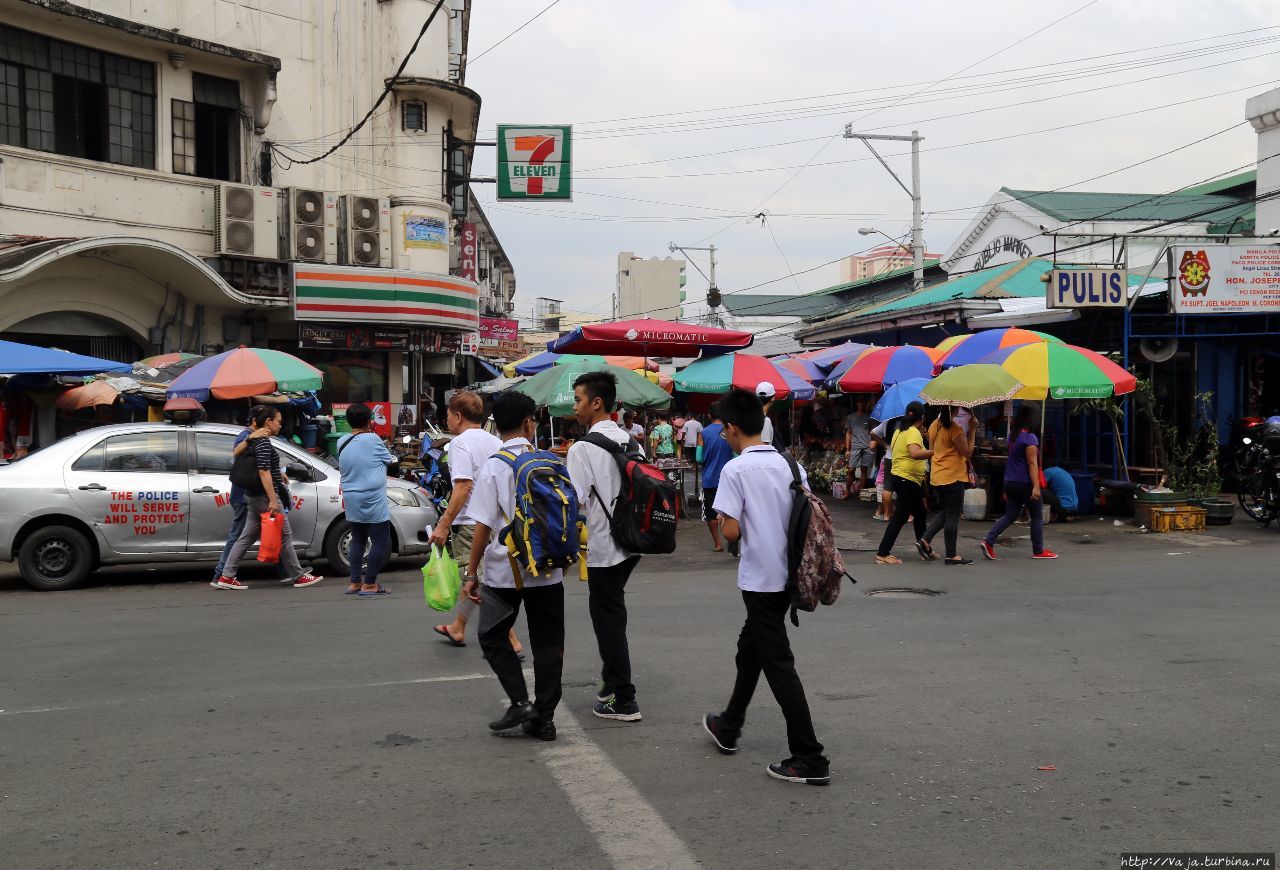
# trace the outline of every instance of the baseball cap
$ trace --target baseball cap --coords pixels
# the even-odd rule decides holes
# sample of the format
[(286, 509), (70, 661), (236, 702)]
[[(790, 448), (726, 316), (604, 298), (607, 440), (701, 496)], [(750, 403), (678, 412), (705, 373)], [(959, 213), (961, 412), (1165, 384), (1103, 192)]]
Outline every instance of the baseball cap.
[(761, 398), (770, 399), (774, 398), (776, 392), (773, 384), (767, 381), (763, 381), (758, 383), (755, 389), (756, 395)]

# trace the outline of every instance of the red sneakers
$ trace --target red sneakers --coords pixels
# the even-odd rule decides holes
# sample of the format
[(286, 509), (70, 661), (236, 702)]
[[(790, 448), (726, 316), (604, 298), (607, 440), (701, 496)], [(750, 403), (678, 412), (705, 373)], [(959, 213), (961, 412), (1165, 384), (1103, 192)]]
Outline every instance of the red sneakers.
[(220, 589), (241, 590), (245, 590), (249, 588), (244, 584), (233, 578), (224, 577), (219, 578), (213, 585)]
[(1050, 550), (1046, 549), (1041, 552), (1033, 554), (1033, 558), (1038, 559), (1057, 559), (1059, 555)]
[(314, 575), (308, 572), (301, 575), (292, 583), (295, 588), (302, 588), (317, 584), (323, 579), (323, 577)]
[(980, 542), (981, 550), (985, 558), (993, 561), (998, 559), (993, 546), (985, 540)]

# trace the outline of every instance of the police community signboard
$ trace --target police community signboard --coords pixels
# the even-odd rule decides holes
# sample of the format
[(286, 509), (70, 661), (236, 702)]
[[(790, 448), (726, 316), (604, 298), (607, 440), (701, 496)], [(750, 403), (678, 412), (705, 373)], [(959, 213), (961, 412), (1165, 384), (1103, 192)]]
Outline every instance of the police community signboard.
[(1170, 298), (1173, 311), (1179, 314), (1230, 314), (1264, 312), (1280, 312), (1280, 249), (1273, 245), (1215, 245), (1211, 246), (1177, 246), (1171, 250), (1173, 275), (1170, 285)]
[(498, 125), (497, 200), (571, 200), (571, 125)]

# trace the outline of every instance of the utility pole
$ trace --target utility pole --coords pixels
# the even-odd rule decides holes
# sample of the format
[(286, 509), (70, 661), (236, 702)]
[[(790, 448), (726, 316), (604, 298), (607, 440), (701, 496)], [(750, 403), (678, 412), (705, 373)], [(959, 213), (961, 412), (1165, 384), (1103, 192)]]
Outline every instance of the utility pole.
[[(924, 140), (914, 129), (910, 136), (854, 133), (851, 124), (847, 124), (844, 131), (844, 138), (861, 140), (881, 164), (912, 199), (913, 209), (912, 231), (913, 291), (919, 291), (924, 287), (923, 262), (924, 249), (922, 219), (922, 205), (919, 156), (920, 142)], [(911, 188), (907, 187), (884, 159), (871, 144), (871, 140), (886, 141), (911, 141)]]
[[(706, 299), (709, 310), (709, 319), (715, 323), (720, 323), (720, 318), (718, 310), (722, 302), (722, 295), (718, 289), (715, 276), (716, 270), (716, 248), (714, 244), (704, 247), (684, 247), (671, 242), (669, 246), (669, 251), (679, 251), (688, 257), (688, 251), (709, 251), (710, 263), (709, 275), (704, 275), (708, 280), (709, 284)], [(695, 261), (694, 266), (700, 270)]]

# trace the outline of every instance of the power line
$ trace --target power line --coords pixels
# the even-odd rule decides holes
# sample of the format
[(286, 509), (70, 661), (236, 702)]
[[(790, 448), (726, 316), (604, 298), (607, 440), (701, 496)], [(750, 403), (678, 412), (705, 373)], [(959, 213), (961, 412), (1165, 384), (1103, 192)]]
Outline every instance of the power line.
[(485, 50), (467, 61), (468, 67), (501, 45), (558, 4), (562, 0), (554, 0), (529, 19)]

